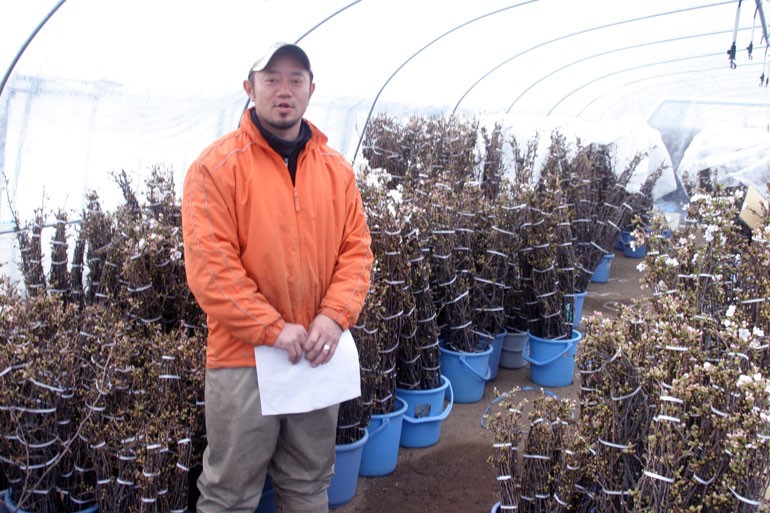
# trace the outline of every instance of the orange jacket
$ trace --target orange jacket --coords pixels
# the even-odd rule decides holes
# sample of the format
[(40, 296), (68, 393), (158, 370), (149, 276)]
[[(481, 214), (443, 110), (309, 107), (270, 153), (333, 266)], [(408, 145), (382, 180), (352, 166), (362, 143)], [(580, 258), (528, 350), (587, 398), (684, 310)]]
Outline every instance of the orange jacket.
[(295, 186), (282, 158), (270, 147), (252, 121), (248, 109), (242, 116), (239, 128), (211, 144), (191, 166), (185, 178), (182, 205), (185, 267), (189, 286), (208, 318), (207, 368), (255, 366), (253, 346), (263, 344), (272, 345), (286, 322), (301, 324), (307, 328), (317, 314), (324, 313), (346, 329), (356, 322), (368, 290), (372, 261), (371, 240), (353, 170), (341, 155), (327, 146), (327, 137), (311, 124), (312, 137), (298, 158)]

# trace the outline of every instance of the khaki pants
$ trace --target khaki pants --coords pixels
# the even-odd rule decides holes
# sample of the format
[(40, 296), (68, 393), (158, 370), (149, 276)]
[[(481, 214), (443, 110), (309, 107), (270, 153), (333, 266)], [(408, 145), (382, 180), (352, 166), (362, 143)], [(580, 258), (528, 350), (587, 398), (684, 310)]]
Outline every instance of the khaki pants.
[(327, 489), (334, 471), (336, 430), (338, 405), (307, 413), (275, 416), (262, 416), (256, 368), (236, 368), (232, 369), (210, 369), (206, 371), (205, 394), (205, 406), (207, 445), (203, 457), (203, 470), (198, 482), (200, 494), (196, 509), (197, 513), (255, 513), (268, 471), (275, 487), (277, 513), (328, 513)]

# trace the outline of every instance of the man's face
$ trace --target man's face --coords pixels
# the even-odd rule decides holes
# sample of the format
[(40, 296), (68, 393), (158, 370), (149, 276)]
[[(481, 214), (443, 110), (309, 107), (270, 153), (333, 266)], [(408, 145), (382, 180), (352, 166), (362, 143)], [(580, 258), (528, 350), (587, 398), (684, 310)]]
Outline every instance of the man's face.
[(273, 57), (268, 66), (264, 70), (253, 73), (252, 80), (244, 82), (244, 88), (255, 105), (256, 113), (263, 127), (278, 137), (289, 140), (297, 139), (299, 132), (300, 122), (305, 112), (315, 87), (311, 82), (310, 74), (293, 56), (279, 53)]

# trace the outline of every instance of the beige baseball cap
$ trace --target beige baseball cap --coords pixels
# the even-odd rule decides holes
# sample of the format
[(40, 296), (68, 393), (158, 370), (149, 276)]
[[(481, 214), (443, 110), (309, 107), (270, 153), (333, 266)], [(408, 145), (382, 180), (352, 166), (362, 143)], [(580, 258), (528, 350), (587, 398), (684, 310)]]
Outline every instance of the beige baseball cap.
[(272, 44), (264, 50), (260, 57), (256, 60), (248, 72), (263, 71), (268, 65), (273, 57), (277, 54), (282, 53), (294, 56), (303, 66), (307, 70), (312, 73), (308, 56), (299, 46), (293, 44), (282, 42), (277, 42)]

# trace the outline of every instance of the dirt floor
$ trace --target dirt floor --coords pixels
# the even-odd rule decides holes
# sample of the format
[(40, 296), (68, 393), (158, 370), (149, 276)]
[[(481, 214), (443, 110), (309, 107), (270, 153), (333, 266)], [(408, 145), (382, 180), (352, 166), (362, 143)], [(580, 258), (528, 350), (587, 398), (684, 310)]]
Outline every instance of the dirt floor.
[[(495, 380), (486, 384), (483, 398), (478, 402), (467, 404), (455, 403), (451, 412), (441, 425), (441, 433), (438, 443), (430, 447), (413, 449), (400, 447), (396, 468), (390, 475), (375, 477), (359, 477), (356, 495), (348, 503), (334, 509), (336, 513), (366, 512), (371, 513), (481, 513), (490, 512), (496, 502), (496, 474), (488, 459), (492, 454), (492, 434), (480, 425), (485, 410), (495, 397), (495, 389), (505, 393), (516, 387), (538, 387), (530, 379), (530, 371), (528, 366), (520, 369), (500, 368)], [(635, 268), (642, 260), (624, 257), (622, 251), (617, 251), (611, 266), (610, 280), (606, 283), (591, 283), (585, 300), (583, 314), (584, 318), (598, 311), (611, 316), (617, 303), (630, 303), (632, 299), (643, 295), (639, 282), (640, 273)], [(577, 399), (577, 376), (570, 386), (550, 390), (559, 396)], [(539, 391), (517, 392), (517, 397), (526, 397)]]

